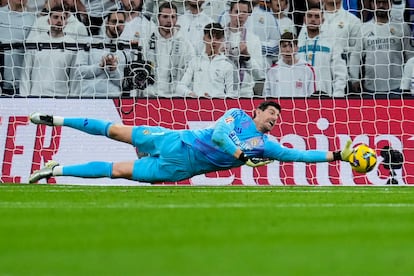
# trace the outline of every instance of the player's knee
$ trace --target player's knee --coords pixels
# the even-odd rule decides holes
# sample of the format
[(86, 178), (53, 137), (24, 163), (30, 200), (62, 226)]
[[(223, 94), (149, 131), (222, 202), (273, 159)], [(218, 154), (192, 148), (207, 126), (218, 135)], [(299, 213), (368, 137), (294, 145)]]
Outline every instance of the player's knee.
[(113, 163), (112, 170), (112, 178), (123, 178), (132, 179), (133, 164), (132, 160), (131, 162), (119, 162)]
[(110, 126), (108, 133), (108, 137), (112, 138), (112, 139), (124, 142), (131, 143), (132, 135), (132, 127), (118, 124), (114, 124)]

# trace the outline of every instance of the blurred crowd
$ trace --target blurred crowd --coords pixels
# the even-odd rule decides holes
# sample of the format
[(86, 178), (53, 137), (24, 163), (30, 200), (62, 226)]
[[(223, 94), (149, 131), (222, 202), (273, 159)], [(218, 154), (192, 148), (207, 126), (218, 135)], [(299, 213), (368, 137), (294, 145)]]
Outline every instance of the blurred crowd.
[(207, 0), (177, 0), (169, 1), (147, 0), (0, 0), (0, 83), (1, 95), (7, 97), (71, 97), (94, 98), (135, 97), (185, 97), (232, 98), (260, 96), (265, 97), (336, 97), (354, 96), (395, 98), (414, 94), (414, 59), (413, 42), (414, 0)]

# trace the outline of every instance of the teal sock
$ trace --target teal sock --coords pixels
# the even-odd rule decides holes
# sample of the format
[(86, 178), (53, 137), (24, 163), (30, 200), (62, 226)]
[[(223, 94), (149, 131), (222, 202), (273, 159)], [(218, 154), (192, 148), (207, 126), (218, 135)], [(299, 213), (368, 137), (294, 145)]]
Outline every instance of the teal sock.
[(82, 118), (64, 118), (63, 125), (88, 133), (88, 134), (97, 135), (107, 136), (108, 138), (109, 132), (109, 127), (113, 124), (110, 122), (96, 119)]
[(62, 168), (62, 175), (67, 176), (71, 176), (87, 178), (96, 178), (107, 177), (111, 178), (112, 176), (112, 167), (113, 163), (111, 162), (95, 161), (87, 163), (78, 165), (74, 165), (64, 166)]

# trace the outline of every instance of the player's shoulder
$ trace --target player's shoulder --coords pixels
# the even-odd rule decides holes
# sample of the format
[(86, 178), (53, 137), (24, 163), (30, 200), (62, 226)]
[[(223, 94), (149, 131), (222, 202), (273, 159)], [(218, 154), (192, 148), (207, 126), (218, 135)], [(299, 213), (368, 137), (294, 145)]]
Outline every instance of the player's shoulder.
[(240, 118), (243, 117), (248, 116), (246, 112), (242, 109), (238, 108), (231, 108), (225, 112), (224, 116), (230, 116), (236, 119), (236, 118)]

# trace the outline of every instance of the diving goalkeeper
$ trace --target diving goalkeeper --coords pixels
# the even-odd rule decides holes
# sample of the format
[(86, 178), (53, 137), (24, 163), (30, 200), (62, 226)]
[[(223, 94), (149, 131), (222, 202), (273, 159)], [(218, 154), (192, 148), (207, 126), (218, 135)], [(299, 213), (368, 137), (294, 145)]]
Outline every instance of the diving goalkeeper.
[(151, 183), (180, 181), (196, 175), (247, 165), (253, 167), (265, 165), (274, 160), (289, 162), (305, 162), (309, 163), (334, 161), (339, 160), (347, 161), (352, 151), (350, 140), (342, 151), (298, 150), (284, 147), (277, 142), (268, 139), (267, 132), (271, 131), (277, 122), (281, 111), (280, 105), (272, 101), (264, 101), (256, 109), (252, 117), (242, 110), (234, 108), (229, 110), (211, 127), (199, 130), (173, 130), (156, 126), (127, 126), (90, 118), (66, 118), (58, 116), (46, 115), (37, 112), (30, 115), (31, 123), (53, 126), (67, 126), (94, 135), (102, 135), (118, 141), (128, 143), (137, 148), (139, 152), (149, 154), (136, 160), (121, 162), (109, 162), (95, 161), (83, 164), (61, 166), (57, 162), (52, 160), (46, 163), (45, 167), (33, 173), (29, 178), (29, 183), (35, 183), (41, 179), (56, 176), (71, 176), (85, 178), (124, 178), (137, 181)]

